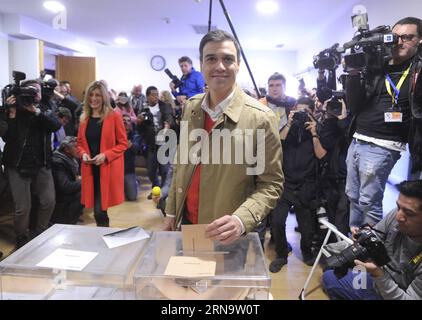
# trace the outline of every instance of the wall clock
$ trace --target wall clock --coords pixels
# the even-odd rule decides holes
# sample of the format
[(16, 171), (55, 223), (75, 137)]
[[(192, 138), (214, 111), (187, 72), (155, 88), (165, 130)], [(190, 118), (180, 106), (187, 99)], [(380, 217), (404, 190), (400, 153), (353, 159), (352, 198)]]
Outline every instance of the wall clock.
[(160, 71), (164, 69), (166, 65), (166, 61), (164, 57), (160, 55), (154, 55), (151, 59), (150, 64), (153, 70), (158, 71)]

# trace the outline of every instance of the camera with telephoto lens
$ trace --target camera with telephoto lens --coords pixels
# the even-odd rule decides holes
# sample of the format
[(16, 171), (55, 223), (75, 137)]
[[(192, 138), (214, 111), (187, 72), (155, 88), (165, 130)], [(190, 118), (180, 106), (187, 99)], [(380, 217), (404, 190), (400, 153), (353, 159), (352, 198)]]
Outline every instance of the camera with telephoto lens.
[(177, 76), (173, 74), (172, 73), (167, 67), (164, 71), (170, 78), (174, 84), (175, 88), (176, 89), (182, 85), (181, 79), (180, 81)]
[(391, 259), (388, 254), (383, 242), (379, 240), (372, 230), (361, 228), (355, 236), (356, 242), (338, 254), (330, 256), (327, 260), (327, 266), (334, 269), (334, 274), (339, 278), (344, 277), (347, 273), (349, 268), (353, 268), (355, 265), (354, 260), (359, 260), (365, 262), (372, 260), (377, 266), (381, 267), (389, 263)]
[(20, 108), (26, 106), (37, 103), (35, 100), (38, 93), (38, 89), (33, 86), (20, 86), (21, 81), (26, 80), (26, 74), (22, 72), (17, 71), (13, 71), (12, 76), (15, 82), (4, 87), (2, 91), (2, 102), (4, 107), (7, 107), (6, 103), (7, 97), (8, 99), (12, 95), (16, 97), (16, 107)]

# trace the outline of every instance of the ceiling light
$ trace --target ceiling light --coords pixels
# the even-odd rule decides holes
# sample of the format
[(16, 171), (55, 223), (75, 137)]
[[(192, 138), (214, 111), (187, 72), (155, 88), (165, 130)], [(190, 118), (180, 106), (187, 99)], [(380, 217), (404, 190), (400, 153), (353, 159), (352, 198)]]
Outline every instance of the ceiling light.
[(115, 43), (120, 45), (124, 45), (128, 43), (128, 39), (119, 37), (117, 38), (115, 38), (114, 41)]
[(43, 4), (44, 8), (54, 13), (57, 13), (65, 10), (66, 9), (64, 5), (57, 1), (45, 1)]
[(260, 0), (262, 1), (258, 1), (256, 5), (256, 9), (261, 13), (266, 14), (272, 14), (277, 12), (279, 8), (278, 4), (276, 1), (272, 0)]

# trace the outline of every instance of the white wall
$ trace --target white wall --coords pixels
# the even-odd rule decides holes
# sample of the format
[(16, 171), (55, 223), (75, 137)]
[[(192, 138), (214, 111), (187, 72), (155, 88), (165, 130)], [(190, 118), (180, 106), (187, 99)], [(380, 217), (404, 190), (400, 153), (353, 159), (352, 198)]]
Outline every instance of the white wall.
[(9, 83), (9, 52), (8, 45), (9, 47), (7, 35), (3, 33), (3, 16), (0, 12), (0, 88), (2, 88)]
[[(162, 55), (166, 60), (166, 67), (179, 77), (182, 75), (177, 61), (182, 56), (187, 55), (192, 59), (194, 68), (200, 72), (199, 55), (198, 49), (175, 49), (167, 50), (163, 49), (155, 50), (142, 50), (118, 48), (107, 48), (103, 47), (97, 49), (97, 79), (104, 79), (108, 82), (110, 87), (118, 91), (124, 90), (129, 92), (135, 83), (141, 83), (145, 89), (150, 85), (154, 85), (160, 90), (168, 90), (170, 80), (164, 71), (156, 72), (150, 66), (150, 60), (153, 55), (158, 54)], [(245, 51), (246, 56), (258, 86), (266, 86), (268, 77), (273, 73), (277, 71), (286, 75), (288, 79), (288, 90), (296, 94), (297, 84), (295, 79), (292, 75), (296, 69), (296, 53), (283, 51)], [(241, 63), (241, 69), (238, 76), (238, 83), (245, 88), (253, 88), (244, 60)]]
[(17, 70), (26, 73), (26, 79), (31, 79), (38, 78), (40, 74), (39, 61), (39, 40), (17, 40), (19, 41), (9, 42), (10, 71)]

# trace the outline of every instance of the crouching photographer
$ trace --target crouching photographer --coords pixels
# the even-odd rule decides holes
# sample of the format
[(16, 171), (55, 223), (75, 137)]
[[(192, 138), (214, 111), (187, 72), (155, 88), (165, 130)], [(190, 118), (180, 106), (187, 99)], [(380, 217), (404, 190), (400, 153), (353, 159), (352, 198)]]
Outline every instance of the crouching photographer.
[[(397, 208), (391, 212), (373, 228), (374, 232), (369, 229), (361, 229), (355, 236), (356, 242), (328, 258), (327, 264), (335, 269), (326, 271), (323, 275), (323, 287), (331, 299), (342, 300), (422, 300), (422, 180), (401, 182), (397, 187), (400, 193), (397, 202)], [(358, 266), (359, 271), (346, 269), (354, 265)]]
[[(52, 149), (51, 144), (51, 133), (57, 131), (61, 125), (53, 113), (40, 103), (42, 97), (41, 90), (41, 83), (36, 80), (29, 80), (20, 84), (18, 79), (16, 84), (12, 87), (8, 86), (3, 92), (6, 118), (8, 128), (3, 137), (5, 143), (3, 161), (10, 185), (15, 206), (14, 228), (16, 235), (16, 248), (23, 246), (28, 240), (44, 231), (47, 227), (55, 204), (55, 191), (51, 168)], [(29, 235), (29, 218), (31, 207), (31, 193), (35, 193), (39, 200), (39, 205), (36, 218), (37, 222), (34, 230)], [(23, 80), (25, 75), (20, 73), (22, 76)]]

